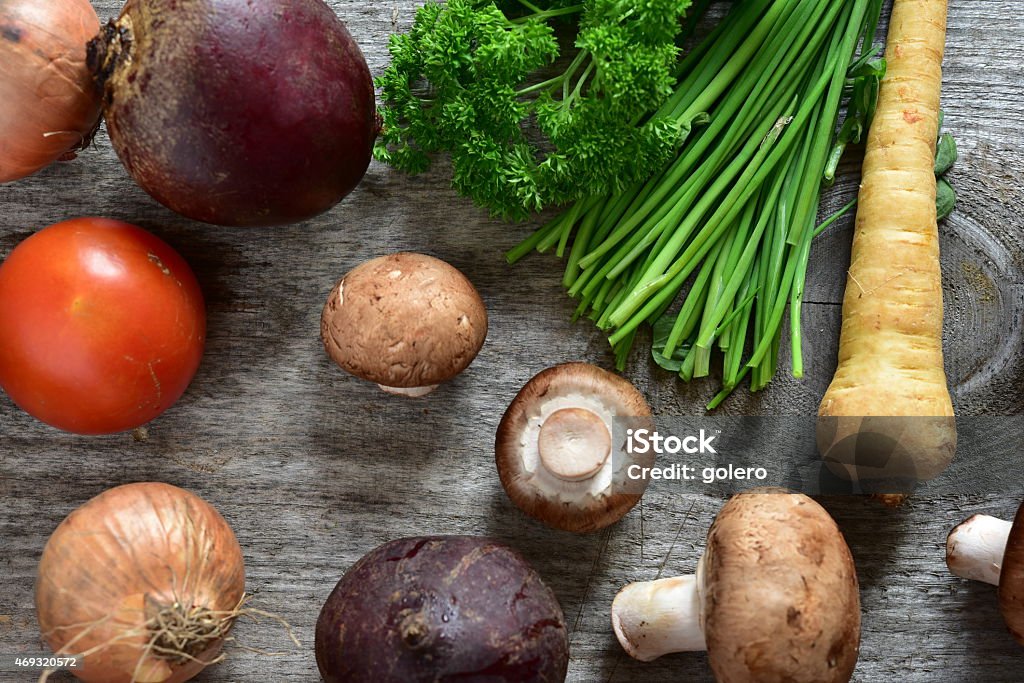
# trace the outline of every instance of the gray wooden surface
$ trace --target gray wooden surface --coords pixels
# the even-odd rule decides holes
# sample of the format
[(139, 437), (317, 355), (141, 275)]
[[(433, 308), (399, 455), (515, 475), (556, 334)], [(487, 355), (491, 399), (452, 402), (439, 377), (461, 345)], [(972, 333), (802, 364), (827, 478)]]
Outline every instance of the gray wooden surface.
[[(722, 501), (675, 494), (670, 486), (654, 486), (641, 507), (612, 529), (586, 537), (553, 532), (524, 518), (505, 498), (492, 468), (492, 436), (504, 407), (524, 381), (547, 365), (578, 358), (611, 365), (602, 337), (586, 324), (569, 325), (570, 303), (561, 293), (559, 265), (551, 257), (532, 257), (513, 270), (501, 258), (530, 228), (494, 222), (450, 192), (444, 167), (419, 178), (402, 177), (375, 163), (360, 188), (336, 210), (306, 225), (264, 230), (234, 230), (198, 225), (170, 214), (131, 184), (104, 136), (79, 159), (0, 190), (0, 258), (38, 228), (75, 215), (103, 215), (135, 222), (161, 235), (184, 254), (196, 269), (209, 303), (209, 342), (203, 366), (186, 396), (138, 441), (130, 435), (86, 439), (62, 434), (36, 423), (0, 395), (0, 652), (40, 651), (32, 594), (36, 565), (47, 536), (68, 512), (111, 485), (156, 479), (192, 489), (216, 505), (233, 526), (246, 552), (249, 589), (257, 605), (292, 622), (304, 646), (296, 650), (275, 623), (240, 623), (235, 632), (240, 645), (285, 653), (273, 658), (234, 648), (228, 661), (204, 672), (199, 681), (316, 681), (312, 631), (320, 606), (341, 574), (364, 553), (386, 540), (413, 534), (488, 533), (511, 543), (533, 561), (562, 601), (571, 630), (570, 681), (711, 681), (704, 655), (676, 655), (645, 665), (626, 658), (609, 631), (609, 603), (623, 583), (693, 570), (706, 529)], [(948, 368), (960, 414), (1023, 414), (1024, 240), (1021, 122), (1024, 118), (1024, 18), (1018, 0), (952, 0), (943, 104), (963, 155), (951, 178), (961, 194), (960, 209), (942, 229), (947, 296)], [(942, 546), (947, 529), (975, 510), (1010, 515), (1017, 500), (965, 498), (917, 499), (894, 513), (856, 499), (824, 501), (844, 530), (858, 563), (863, 593), (863, 643), (856, 681), (1024, 681), (1024, 655), (1002, 627), (992, 588), (956, 581), (944, 569)], [(490, 308), (492, 323), (487, 345), (469, 372), (422, 401), (388, 397), (333, 367), (320, 347), (317, 328), (322, 305), (336, 278), (364, 259), (397, 249), (426, 251), (451, 261), (475, 282)], [(722, 410), (733, 413), (812, 414), (832, 372), (851, 224), (847, 219), (817, 244), (808, 281), (805, 336), (806, 380), (783, 378), (761, 396), (738, 393)], [(411, 23), (414, 1), (364, 2), (333, 0), (378, 74), (387, 64), (386, 35)], [(715, 388), (712, 382), (686, 387), (655, 369), (639, 351), (627, 371), (661, 415), (698, 413)], [(827, 194), (826, 208), (839, 206), (855, 193), (857, 162), (850, 161), (841, 185)], [(94, 0), (101, 19), (117, 13), (116, 0)]]

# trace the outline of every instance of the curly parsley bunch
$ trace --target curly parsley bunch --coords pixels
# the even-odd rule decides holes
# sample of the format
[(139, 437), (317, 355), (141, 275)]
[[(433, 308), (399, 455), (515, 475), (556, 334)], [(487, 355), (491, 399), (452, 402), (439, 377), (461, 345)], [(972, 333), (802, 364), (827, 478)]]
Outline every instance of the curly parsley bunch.
[[(672, 158), (690, 130), (678, 120), (653, 115), (675, 90), (678, 52), (676, 41), (689, 0), (587, 0), (583, 3), (473, 0), (450, 0), (445, 6), (431, 1), (419, 10), (409, 33), (391, 36), (392, 64), (378, 80), (384, 102), (381, 112), (384, 128), (375, 150), (376, 157), (405, 172), (418, 173), (428, 169), (433, 153), (446, 152), (451, 156), (454, 188), (498, 216), (519, 220), (550, 205), (620, 190), (660, 169)], [(554, 25), (565, 17), (577, 20), (576, 56), (562, 73), (546, 77), (561, 52)]]

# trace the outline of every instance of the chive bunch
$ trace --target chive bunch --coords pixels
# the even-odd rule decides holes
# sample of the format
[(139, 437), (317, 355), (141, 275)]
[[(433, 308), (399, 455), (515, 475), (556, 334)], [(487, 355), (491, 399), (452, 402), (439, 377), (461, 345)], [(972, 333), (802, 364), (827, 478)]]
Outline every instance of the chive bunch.
[[(794, 377), (802, 376), (800, 313), (806, 269), (824, 180), (842, 147), (869, 125), (878, 81), (885, 69), (872, 48), (883, 0), (748, 0), (738, 3), (710, 35), (680, 62), (676, 90), (655, 116), (694, 128), (673, 162), (645, 183), (635, 183), (618, 193), (581, 199), (508, 254), (511, 263), (535, 249), (568, 257), (563, 281), (570, 295), (580, 300), (575, 316), (587, 316), (608, 333), (621, 369), (641, 324), (655, 326), (654, 358), (686, 380), (710, 375), (713, 348), (722, 350), (722, 390), (708, 407), (715, 407), (749, 374), (754, 392), (766, 386), (776, 372), (785, 311), (789, 308)], [(836, 131), (843, 102), (849, 102), (848, 125)]]

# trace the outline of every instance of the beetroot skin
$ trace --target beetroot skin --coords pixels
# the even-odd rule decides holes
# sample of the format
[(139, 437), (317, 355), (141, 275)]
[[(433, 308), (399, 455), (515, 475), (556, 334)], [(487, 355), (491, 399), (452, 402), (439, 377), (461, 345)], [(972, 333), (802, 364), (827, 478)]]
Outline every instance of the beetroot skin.
[(343, 23), (322, 0), (128, 0), (119, 19), (107, 25), (90, 45), (89, 63), (105, 94), (104, 110), (111, 141), (122, 162), (141, 187), (170, 209), (195, 220), (224, 225), (251, 226), (299, 222), (332, 208), (358, 184), (367, 169), (378, 128), (372, 80), (365, 59)]
[(520, 555), (509, 547), (487, 539), (461, 536), (407, 538), (385, 544), (364, 557), (344, 575), (324, 605), (316, 626), (316, 659), (325, 683), (368, 681), (413, 683), (424, 682), (559, 682), (565, 679), (568, 662), (568, 642), (563, 613), (553, 593)]

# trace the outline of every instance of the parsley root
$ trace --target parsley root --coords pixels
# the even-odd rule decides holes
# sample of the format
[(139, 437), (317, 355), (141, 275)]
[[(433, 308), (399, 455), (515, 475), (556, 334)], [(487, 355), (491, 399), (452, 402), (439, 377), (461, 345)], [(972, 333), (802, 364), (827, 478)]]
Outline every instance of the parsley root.
[[(947, 10), (946, 0), (895, 0), (887, 47), (888, 72), (881, 85), (874, 123), (868, 137), (848, 281), (845, 294), (838, 369), (820, 407), (819, 444), (827, 448), (849, 435), (870, 433), (906, 449), (912, 472), (889, 470), (884, 474), (929, 479), (941, 473), (952, 459), (956, 445), (955, 421), (943, 366), (942, 335), (943, 305), (936, 209), (935, 155)], [(862, 420), (870, 416), (895, 416), (881, 420)]]

